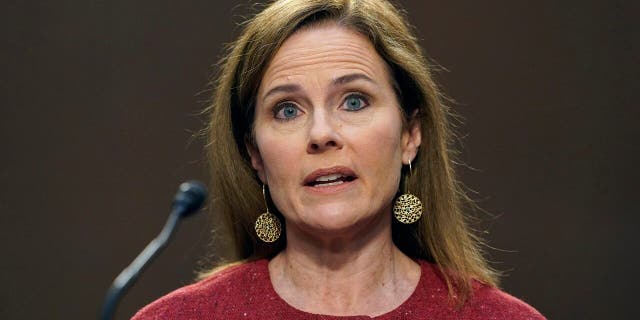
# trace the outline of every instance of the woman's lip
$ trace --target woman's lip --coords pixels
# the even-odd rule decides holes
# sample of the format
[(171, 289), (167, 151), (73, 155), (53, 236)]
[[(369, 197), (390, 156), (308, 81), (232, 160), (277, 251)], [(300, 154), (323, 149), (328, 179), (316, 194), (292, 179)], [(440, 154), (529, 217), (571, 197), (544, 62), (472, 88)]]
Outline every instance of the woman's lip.
[[(333, 174), (340, 174), (344, 176), (351, 177), (355, 180), (357, 177), (353, 170), (345, 166), (333, 166), (335, 167), (325, 168), (319, 169), (314, 171), (305, 177), (303, 184), (305, 186), (310, 186), (311, 183), (315, 181), (318, 177), (325, 176)], [(344, 184), (352, 181), (344, 181), (343, 185)], [(322, 188), (327, 188), (331, 186), (325, 186)]]
[(326, 195), (340, 193), (344, 192), (351, 187), (357, 182), (357, 179), (350, 181), (343, 181), (342, 183), (334, 185), (315, 185), (317, 186), (306, 185), (303, 187), (306, 192), (313, 194), (322, 195)]

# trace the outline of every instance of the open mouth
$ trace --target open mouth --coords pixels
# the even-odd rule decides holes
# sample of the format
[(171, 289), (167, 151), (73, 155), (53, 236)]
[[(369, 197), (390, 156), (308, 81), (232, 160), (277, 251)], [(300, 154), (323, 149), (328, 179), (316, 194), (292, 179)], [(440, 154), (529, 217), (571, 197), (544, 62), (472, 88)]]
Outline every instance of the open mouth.
[(304, 186), (317, 188), (321, 187), (325, 187), (336, 186), (350, 182), (355, 180), (358, 178), (356, 174), (350, 168), (342, 166), (337, 166), (335, 167), (315, 170), (315, 171), (308, 175), (304, 181)]
[(355, 180), (356, 178), (355, 176), (339, 174), (330, 174), (328, 175), (320, 176), (313, 180), (305, 184), (308, 186), (314, 187), (333, 186), (338, 185)]

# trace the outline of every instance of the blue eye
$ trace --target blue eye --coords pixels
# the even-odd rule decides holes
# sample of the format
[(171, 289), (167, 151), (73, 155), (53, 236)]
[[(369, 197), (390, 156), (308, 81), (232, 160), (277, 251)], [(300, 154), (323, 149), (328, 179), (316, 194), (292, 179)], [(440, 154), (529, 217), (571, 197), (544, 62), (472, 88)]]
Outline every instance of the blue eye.
[(298, 116), (299, 114), (299, 110), (294, 104), (290, 103), (284, 103), (277, 105), (275, 109), (274, 110), (274, 117), (278, 119), (285, 120), (289, 120), (294, 118)]
[(343, 104), (344, 108), (348, 111), (357, 111), (362, 109), (369, 105), (365, 97), (361, 95), (357, 94), (349, 94), (351, 95), (347, 96)]

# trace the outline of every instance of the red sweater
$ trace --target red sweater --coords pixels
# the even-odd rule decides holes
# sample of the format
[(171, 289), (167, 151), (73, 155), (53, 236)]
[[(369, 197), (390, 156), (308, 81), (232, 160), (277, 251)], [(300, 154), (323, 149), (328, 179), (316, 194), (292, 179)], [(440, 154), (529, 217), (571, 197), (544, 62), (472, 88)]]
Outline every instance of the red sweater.
[[(159, 299), (142, 309), (134, 316), (132, 320), (153, 319), (337, 319), (372, 319), (368, 316), (347, 316), (343, 317), (312, 314), (295, 309), (278, 296), (270, 282), (267, 259), (253, 262), (227, 268), (202, 281), (179, 289)], [(446, 285), (435, 266), (420, 260), (422, 274), (413, 294), (397, 308), (373, 319), (465, 319), (474, 320), (487, 319), (498, 320), (545, 319), (539, 312), (520, 300), (493, 287), (477, 284), (472, 296), (463, 307), (457, 309), (448, 302), (448, 293)]]

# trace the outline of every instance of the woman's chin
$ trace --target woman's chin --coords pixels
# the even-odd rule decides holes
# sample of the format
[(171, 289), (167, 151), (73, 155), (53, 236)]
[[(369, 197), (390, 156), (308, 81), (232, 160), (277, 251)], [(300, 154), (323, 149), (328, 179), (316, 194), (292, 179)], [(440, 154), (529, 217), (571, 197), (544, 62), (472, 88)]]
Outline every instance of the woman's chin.
[(354, 212), (352, 207), (346, 210), (334, 211), (318, 211), (314, 212), (313, 216), (305, 217), (301, 217), (300, 221), (294, 223), (299, 224), (299, 229), (303, 230), (314, 237), (342, 237), (352, 235), (359, 234), (364, 230), (369, 230), (373, 233), (375, 229), (372, 225), (379, 217), (373, 214), (362, 212)]

